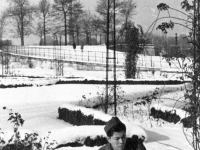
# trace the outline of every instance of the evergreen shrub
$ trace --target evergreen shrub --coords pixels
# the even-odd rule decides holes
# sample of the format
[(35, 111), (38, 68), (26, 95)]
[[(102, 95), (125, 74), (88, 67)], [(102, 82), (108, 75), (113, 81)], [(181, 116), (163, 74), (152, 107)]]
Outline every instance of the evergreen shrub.
[(75, 111), (67, 109), (68, 108), (59, 108), (58, 110), (59, 116), (58, 118), (63, 120), (71, 124), (80, 126), (81, 125), (104, 125), (107, 123), (103, 121), (102, 120), (96, 119), (91, 115), (87, 115), (89, 116), (83, 114), (80, 110)]
[(190, 116), (182, 119), (181, 118), (181, 123), (183, 123), (183, 126), (186, 128), (190, 128), (194, 125), (191, 123), (193, 123), (192, 119), (193, 120), (192, 116)]
[(153, 107), (152, 106), (150, 116), (152, 116), (157, 119), (159, 119), (159, 118), (171, 123), (172, 122), (176, 124), (176, 123), (180, 121), (180, 119), (181, 119), (179, 115), (177, 115), (175, 111), (175, 113), (172, 113), (172, 111), (166, 111), (164, 112), (160, 110), (157, 110)]
[(56, 149), (63, 147), (82, 147), (84, 145), (76, 141), (74, 142), (70, 142), (65, 144), (61, 144), (56, 147)]
[(96, 146), (100, 146), (105, 144), (109, 142), (107, 141), (106, 137), (98, 136), (94, 139), (91, 139), (89, 136), (85, 139), (84, 144), (86, 146), (92, 147)]

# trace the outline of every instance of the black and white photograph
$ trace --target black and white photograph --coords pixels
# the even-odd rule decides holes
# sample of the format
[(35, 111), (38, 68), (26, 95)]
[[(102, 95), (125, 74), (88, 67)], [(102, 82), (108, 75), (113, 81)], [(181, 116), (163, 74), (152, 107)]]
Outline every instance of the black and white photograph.
[(0, 150), (200, 150), (200, 24), (200, 0), (0, 0)]

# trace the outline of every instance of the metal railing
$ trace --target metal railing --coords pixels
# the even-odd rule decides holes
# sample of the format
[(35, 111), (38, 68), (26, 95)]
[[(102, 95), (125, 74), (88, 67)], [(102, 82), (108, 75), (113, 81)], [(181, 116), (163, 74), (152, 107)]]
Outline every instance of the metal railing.
[[(9, 46), (8, 51), (10, 53), (18, 55), (24, 55), (32, 57), (46, 58), (53, 59), (54, 57), (54, 55), (61, 55), (64, 60), (79, 61), (91, 62), (102, 63), (106, 63), (106, 52), (98, 51), (88, 51), (86, 50), (82, 52), (82, 51), (78, 49), (76, 50), (71, 49), (67, 49), (63, 46), (64, 47), (56, 46), (58, 47), (37, 47), (19, 46)], [(118, 54), (117, 52), (116, 61), (118, 65), (125, 63), (124, 62), (124, 53), (120, 52)], [(114, 52), (110, 52), (110, 56), (112, 56)], [(110, 60), (109, 63), (112, 63), (112, 60)], [(56, 52), (54, 52), (54, 49), (56, 48)]]
[[(55, 56), (59, 56), (63, 60), (71, 61), (75, 61), (95, 63), (100, 63), (105, 64), (106, 62), (106, 52), (102, 51), (93, 51), (95, 50), (90, 51), (86, 49), (83, 52), (79, 49), (74, 50), (64, 46), (34, 46), (36, 47), (30, 46), (9, 46), (2, 49), (6, 49), (2, 51), (4, 51), (18, 55), (41, 58), (48, 59), (55, 59)], [(149, 56), (139, 55), (138, 62), (138, 67), (159, 68), (164, 68), (162, 67), (169, 68), (176, 68), (176, 65), (172, 66), (174, 65), (169, 66), (169, 64), (159, 56)], [(123, 52), (116, 52), (116, 65), (120, 65), (120, 66), (124, 65), (125, 61), (125, 53)], [(112, 57), (113, 53), (113, 51), (109, 52), (109, 57)], [(109, 63), (109, 64), (113, 64), (113, 60), (111, 59), (110, 58)]]

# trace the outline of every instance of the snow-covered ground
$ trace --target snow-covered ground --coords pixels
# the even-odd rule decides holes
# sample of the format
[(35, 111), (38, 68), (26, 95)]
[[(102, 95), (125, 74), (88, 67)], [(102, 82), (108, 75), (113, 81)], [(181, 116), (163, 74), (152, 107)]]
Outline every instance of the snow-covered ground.
[[(36, 75), (43, 76), (48, 74), (48, 77), (44, 79), (40, 79), (16, 78), (0, 78), (0, 84), (12, 84), (29, 82), (32, 83), (34, 82), (34, 86), (28, 87), (10, 88), (0, 89), (0, 94), (1, 98), (0, 103), (1, 108), (5, 106), (11, 109), (15, 112), (19, 112), (22, 116), (25, 122), (22, 128), (19, 129), (22, 131), (32, 131), (37, 133), (41, 136), (47, 136), (49, 131), (51, 131), (50, 137), (61, 143), (65, 141), (69, 141), (82, 136), (90, 135), (90, 136), (103, 134), (103, 126), (74, 126), (61, 120), (57, 119), (58, 115), (58, 108), (67, 104), (74, 105), (79, 105), (81, 100), (85, 102), (97, 100), (97, 92), (105, 87), (105, 85), (66, 84), (56, 85), (53, 84), (57, 79), (51, 77), (55, 74), (54, 70), (50, 69), (47, 67), (42, 67), (38, 65), (34, 69), (18, 67), (12, 69), (17, 69), (17, 72), (22, 75)], [(122, 119), (131, 123), (137, 125), (143, 129), (147, 135), (147, 138), (144, 144), (148, 150), (155, 150), (159, 149), (166, 150), (191, 150), (192, 148), (186, 139), (181, 123), (174, 124), (165, 122), (164, 125), (162, 122), (152, 121), (152, 127), (146, 113), (147, 107), (134, 107), (132, 110), (131, 108), (124, 110), (119, 108), (118, 116)], [(129, 99), (131, 105), (143, 96), (152, 92), (157, 88), (159, 88), (159, 100), (152, 103), (152, 106), (160, 107), (162, 109), (178, 109), (177, 113), (181, 116), (185, 116), (185, 112), (179, 109), (184, 103), (184, 97), (183, 99), (185, 85), (121, 85), (121, 90), (124, 91), (124, 98)], [(71, 77), (83, 77), (93, 79), (105, 78), (105, 72), (85, 71), (78, 71), (72, 68), (66, 66), (66, 73), (71, 73)], [(8, 113), (6, 110), (0, 109), (0, 129), (9, 135), (13, 129), (13, 125), (8, 121)], [(86, 150), (96, 150), (100, 147), (71, 147), (61, 148), (58, 150), (79, 150), (77, 149)], [(175, 102), (174, 99), (180, 101), (174, 106)], [(49, 86), (44, 86), (49, 83), (54, 85)], [(121, 104), (122, 108), (124, 105), (129, 106), (127, 104)], [(86, 96), (86, 100), (81, 97)], [(36, 86), (38, 85), (44, 85), (42, 86)], [(138, 112), (144, 112), (142, 114)], [(137, 134), (143, 134), (142, 132)]]

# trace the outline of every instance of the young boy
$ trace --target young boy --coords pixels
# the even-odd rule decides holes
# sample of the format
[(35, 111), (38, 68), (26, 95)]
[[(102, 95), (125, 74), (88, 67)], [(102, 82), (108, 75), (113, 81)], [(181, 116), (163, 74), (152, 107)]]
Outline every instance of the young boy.
[(111, 120), (109, 120), (104, 128), (105, 131), (108, 137), (108, 143), (104, 146), (99, 149), (100, 150), (146, 150), (146, 149), (141, 141), (135, 139), (127, 138), (126, 135), (126, 128), (125, 124), (124, 124), (120, 121), (118, 117), (112, 117)]

